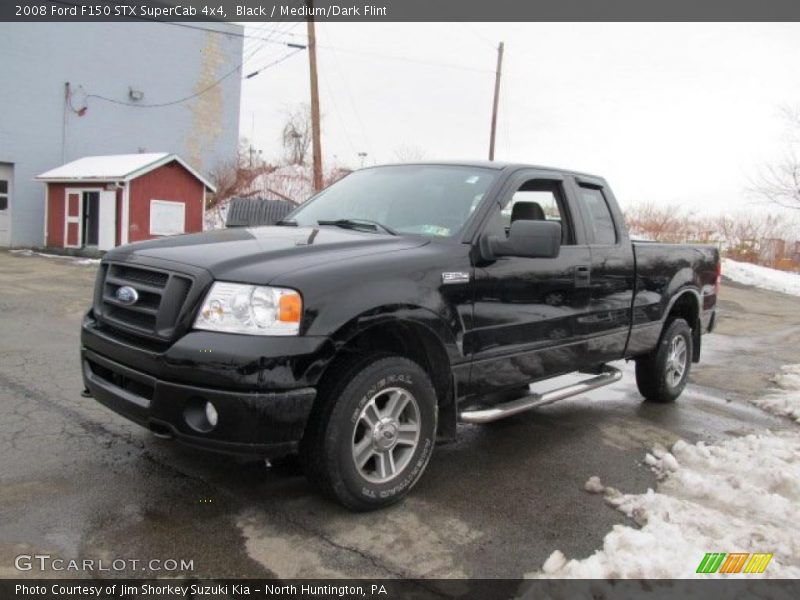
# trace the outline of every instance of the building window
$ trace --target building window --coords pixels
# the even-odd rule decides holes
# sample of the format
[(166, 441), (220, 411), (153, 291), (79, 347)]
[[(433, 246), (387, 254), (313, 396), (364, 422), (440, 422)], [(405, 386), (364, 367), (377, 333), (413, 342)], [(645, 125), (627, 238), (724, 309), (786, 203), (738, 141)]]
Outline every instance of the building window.
[(181, 234), (185, 232), (185, 204), (181, 202), (161, 200), (150, 200), (150, 235), (170, 235)]

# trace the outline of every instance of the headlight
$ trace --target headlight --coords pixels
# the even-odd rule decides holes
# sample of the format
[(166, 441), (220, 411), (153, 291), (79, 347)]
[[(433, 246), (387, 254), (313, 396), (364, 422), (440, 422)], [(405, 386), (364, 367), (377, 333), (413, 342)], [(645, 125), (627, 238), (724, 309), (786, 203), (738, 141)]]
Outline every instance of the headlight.
[(195, 329), (247, 334), (285, 336), (298, 334), (302, 308), (302, 298), (298, 292), (290, 289), (221, 282), (215, 282), (206, 297), (194, 324)]

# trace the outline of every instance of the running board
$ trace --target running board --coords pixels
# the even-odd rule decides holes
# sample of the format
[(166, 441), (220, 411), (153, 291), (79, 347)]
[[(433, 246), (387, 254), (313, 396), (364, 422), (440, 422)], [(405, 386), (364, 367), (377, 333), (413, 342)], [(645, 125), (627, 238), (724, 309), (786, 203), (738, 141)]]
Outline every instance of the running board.
[(535, 408), (590, 391), (594, 389), (608, 385), (620, 380), (623, 374), (619, 369), (605, 364), (600, 370), (600, 374), (580, 382), (541, 393), (533, 393), (514, 400), (484, 409), (462, 411), (459, 415), (459, 419), (464, 422), (477, 424), (490, 422), (504, 418)]

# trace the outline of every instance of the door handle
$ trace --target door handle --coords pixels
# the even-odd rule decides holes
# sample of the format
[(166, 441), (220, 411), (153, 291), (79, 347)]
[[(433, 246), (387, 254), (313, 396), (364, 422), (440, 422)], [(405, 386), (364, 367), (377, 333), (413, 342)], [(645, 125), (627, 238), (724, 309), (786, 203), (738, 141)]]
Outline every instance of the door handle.
[(578, 265), (575, 269), (575, 283), (576, 287), (588, 287), (590, 284), (591, 267), (587, 265)]

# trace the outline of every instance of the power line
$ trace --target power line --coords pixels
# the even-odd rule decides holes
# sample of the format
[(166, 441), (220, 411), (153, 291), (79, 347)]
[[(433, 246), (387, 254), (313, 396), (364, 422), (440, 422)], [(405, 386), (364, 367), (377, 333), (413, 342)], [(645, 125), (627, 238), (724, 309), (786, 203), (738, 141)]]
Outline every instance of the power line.
[(293, 56), (298, 53), (306, 49), (305, 47), (299, 47), (279, 58), (267, 64), (255, 71), (242, 78), (243, 79), (250, 79), (261, 73), (261, 72), (282, 62)]
[[(266, 38), (259, 42), (254, 42), (255, 50), (251, 44), (250, 53), (242, 62), (242, 66), (249, 60), (253, 58), (265, 47), (266, 43), (272, 42), (272, 38), (279, 33), (280, 28), (283, 24), (283, 17), (277, 21), (278, 25), (274, 30), (273, 28)], [(282, 44), (291, 47), (300, 48), (301, 45), (287, 42), (283, 42)], [(264, 23), (256, 29), (257, 31), (266, 25), (266, 23)], [(290, 25), (292, 28), (298, 24)], [(293, 3), (299, 1), (297, 0), (293, 0)]]
[[(136, 108), (162, 108), (183, 103), (198, 97), (213, 89), (242, 68), (246, 62), (254, 57), (270, 39), (275, 33), (271, 33), (267, 38), (258, 38), (263, 41), (257, 48), (249, 52), (238, 65), (199, 91), (181, 98), (165, 102), (146, 104), (128, 102), (111, 98), (98, 94), (86, 94), (85, 99), (93, 98), (114, 104)], [(295, 44), (281, 43), (295, 48), (295, 50), (264, 66), (247, 76), (247, 78), (253, 77), (262, 71), (282, 62), (306, 47)], [(185, 24), (154, 20), (144, 18), (149, 21), (181, 26)], [(212, 29), (188, 26), (193, 29), (199, 29), (216, 33), (223, 33)], [(54, 3), (63, 4), (72, 4), (63, 0), (47, 0)], [(293, 4), (299, 0), (293, 0)], [(243, 57), (245, 53), (243, 48)]]
[(331, 49), (336, 51), (390, 60), (394, 60), (431, 66), (456, 69), (461, 70), (485, 73), (494, 73), (494, 70), (457, 64), (426, 60), (413, 57), (407, 57), (380, 53), (370, 50), (318, 44), (318, 47), (322, 48)]
[[(341, 78), (345, 88), (349, 102), (359, 124), (363, 138), (369, 150), (373, 155), (373, 160), (375, 157), (375, 153), (365, 127), (355, 103), (351, 90), (347, 76), (339, 61), (338, 56), (335, 49), (332, 49), (331, 55), (333, 56), (336, 69), (340, 72)], [(327, 28), (323, 28), (322, 30), (329, 41), (333, 38)]]
[[(348, 53), (413, 63), (469, 71), (488, 73), (495, 73), (492, 69), (473, 67), (454, 63), (450, 63), (379, 53), (369, 49), (363, 49), (343, 47), (334, 47), (327, 45), (318, 44), (318, 48), (333, 49)], [(134, 18), (149, 22), (198, 30), (221, 35), (227, 35), (246, 39), (259, 40), (268, 43), (286, 45), (286, 42), (248, 34), (231, 31), (226, 31), (184, 23), (159, 20), (142, 16), (135, 16)], [(66, 0), (45, 0), (51, 3), (72, 6), (79, 6)], [(290, 35), (305, 37), (299, 33), (294, 33)]]
[[(128, 18), (143, 21), (150, 22), (196, 30), (217, 34), (249, 39), (259, 40), (269, 42), (269, 38), (260, 37), (234, 31), (229, 31), (181, 22), (165, 21), (141, 15), (129, 15)], [(44, 0), (50, 3), (73, 7), (78, 7), (79, 5), (67, 0)], [(102, 0), (104, 1), (116, 4), (113, 0)], [(289, 4), (295, 4), (298, 0), (294, 0)], [(271, 43), (279, 44), (283, 42), (275, 41)], [(229, 23), (224, 21), (220, 21), (220, 23)], [(303, 34), (292, 34), (294, 36)]]
[[(139, 108), (160, 108), (179, 104), (193, 99), (202, 95), (215, 87), (239, 70), (244, 63), (244, 61), (206, 87), (195, 93), (182, 98), (167, 102), (148, 104), (136, 104), (124, 101), (117, 100), (96, 94), (87, 94), (85, 98), (94, 98), (115, 104)], [(256, 72), (248, 76), (248, 78), (282, 62), (300, 51), (304, 50), (304, 48), (297, 48), (291, 52), (268, 64), (262, 67)]]
[(492, 48), (492, 50), (496, 50), (495, 43), (490, 40), (476, 30), (471, 27), (467, 23), (459, 22), (458, 24), (465, 29), (477, 39), (488, 47)]

